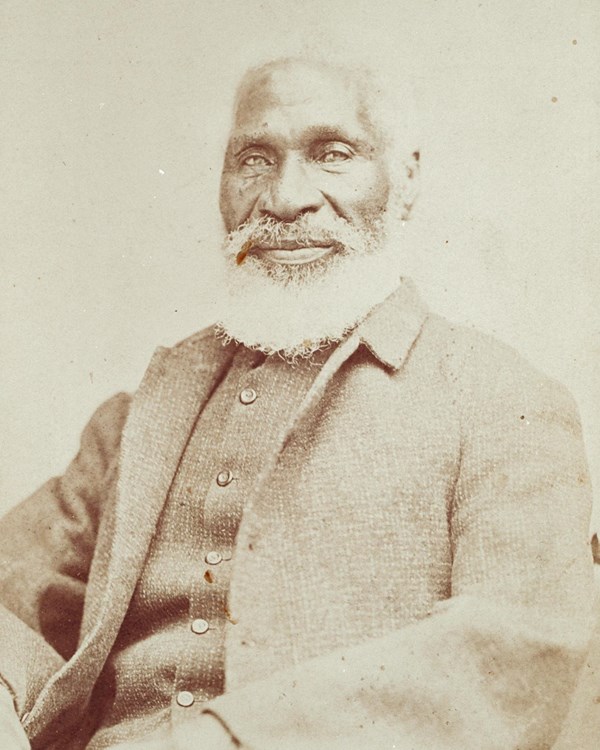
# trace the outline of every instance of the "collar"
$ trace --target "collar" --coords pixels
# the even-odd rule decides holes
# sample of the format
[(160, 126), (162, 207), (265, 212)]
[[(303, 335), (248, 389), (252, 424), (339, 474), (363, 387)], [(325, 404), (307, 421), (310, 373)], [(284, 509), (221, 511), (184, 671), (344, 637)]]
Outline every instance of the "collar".
[(428, 315), (428, 308), (422, 300), (412, 280), (407, 278), (401, 278), (399, 287), (381, 303), (374, 308), (355, 330), (355, 334), (360, 337), (360, 342), (383, 364), (395, 370), (400, 368), (415, 342)]

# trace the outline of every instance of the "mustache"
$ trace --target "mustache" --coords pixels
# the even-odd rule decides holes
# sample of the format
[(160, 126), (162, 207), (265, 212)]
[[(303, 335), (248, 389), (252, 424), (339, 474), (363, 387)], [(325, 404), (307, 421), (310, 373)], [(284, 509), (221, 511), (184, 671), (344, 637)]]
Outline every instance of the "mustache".
[(241, 248), (246, 255), (256, 249), (267, 249), (304, 247), (313, 246), (334, 246), (341, 251), (363, 246), (375, 237), (376, 233), (368, 228), (355, 226), (341, 216), (319, 217), (306, 213), (291, 221), (283, 221), (270, 217), (262, 217), (247, 221), (227, 236), (226, 245), (231, 253), (239, 252)]
[(264, 217), (254, 220), (242, 226), (247, 228), (249, 235), (247, 240), (260, 247), (279, 247), (287, 245), (326, 245), (335, 242), (343, 243), (343, 237), (347, 234), (348, 222), (340, 218), (335, 218), (328, 221), (317, 220), (309, 214), (305, 214), (290, 222), (281, 221), (270, 217)]

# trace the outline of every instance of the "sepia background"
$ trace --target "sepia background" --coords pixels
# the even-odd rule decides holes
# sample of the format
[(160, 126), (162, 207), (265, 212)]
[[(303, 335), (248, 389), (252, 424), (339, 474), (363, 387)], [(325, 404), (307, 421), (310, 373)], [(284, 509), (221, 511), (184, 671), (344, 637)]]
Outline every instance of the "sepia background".
[(600, 527), (600, 372), (599, 133), (600, 5), (596, 0), (494, 0), (330, 0), (236, 0), (206, 1), (110, 0), (95, 2), (4, 0), (0, 7), (1, 147), (2, 166), (0, 403), (2, 436), (0, 512), (63, 469), (76, 450), (81, 429), (98, 404), (117, 390), (134, 390), (156, 345), (172, 344), (212, 321), (211, 260), (218, 249), (221, 232), (217, 204), (220, 153), (226, 132), (231, 91), (243, 68), (259, 59), (302, 51), (342, 50), (412, 80), (421, 116), (422, 192), (401, 250), (430, 307), (453, 319), (491, 332), (516, 347), (543, 370), (566, 383), (579, 402), (597, 497), (593, 526)]

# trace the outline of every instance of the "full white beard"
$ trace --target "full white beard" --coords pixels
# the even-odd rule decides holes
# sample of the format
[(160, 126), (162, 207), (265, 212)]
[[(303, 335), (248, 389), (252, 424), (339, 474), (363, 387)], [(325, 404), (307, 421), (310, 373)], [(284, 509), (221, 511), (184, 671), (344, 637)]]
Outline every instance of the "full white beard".
[[(357, 228), (342, 218), (332, 219), (327, 227), (308, 213), (289, 225), (265, 219), (248, 222), (225, 238), (221, 257), (217, 315), (217, 330), (228, 340), (233, 340), (270, 355), (277, 353), (289, 360), (301, 357), (308, 357), (316, 351), (341, 340), (400, 284), (401, 256), (399, 248), (386, 239), (391, 233), (390, 223), (383, 217), (368, 228)], [(239, 264), (236, 259), (252, 241), (274, 242), (281, 238), (310, 242), (331, 240), (337, 252), (316, 262), (300, 265), (282, 265), (260, 259), (250, 253)]]

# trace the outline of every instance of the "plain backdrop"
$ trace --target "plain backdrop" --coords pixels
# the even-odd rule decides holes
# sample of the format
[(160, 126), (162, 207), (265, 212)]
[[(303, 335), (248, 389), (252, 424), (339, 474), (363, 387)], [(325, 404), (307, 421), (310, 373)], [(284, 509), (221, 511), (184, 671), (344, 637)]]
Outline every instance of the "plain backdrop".
[(81, 430), (98, 403), (118, 390), (134, 390), (156, 345), (174, 343), (212, 321), (211, 259), (218, 250), (221, 230), (217, 207), (219, 169), (232, 89), (243, 68), (256, 60), (303, 50), (344, 50), (412, 80), (421, 115), (422, 191), (403, 248), (407, 274), (414, 276), (431, 308), (454, 320), (484, 329), (513, 345), (546, 372), (566, 383), (579, 402), (595, 487), (600, 490), (600, 271), (598, 201), (600, 197), (599, 136), (600, 4), (595, 0), (513, 0), (275, 1), (239, 0), (203, 1), (109, 0), (96, 2), (4, 0), (0, 8), (1, 288), (1, 511), (62, 470), (76, 451)]

